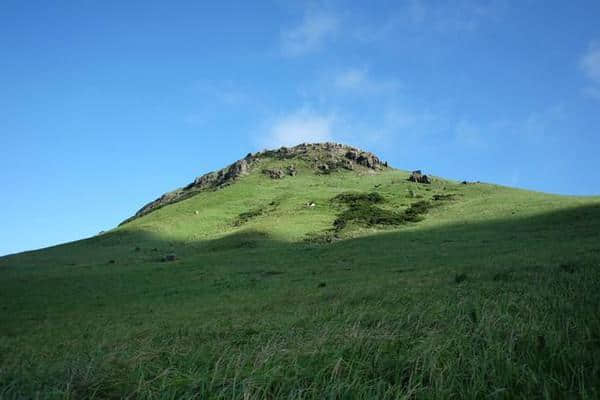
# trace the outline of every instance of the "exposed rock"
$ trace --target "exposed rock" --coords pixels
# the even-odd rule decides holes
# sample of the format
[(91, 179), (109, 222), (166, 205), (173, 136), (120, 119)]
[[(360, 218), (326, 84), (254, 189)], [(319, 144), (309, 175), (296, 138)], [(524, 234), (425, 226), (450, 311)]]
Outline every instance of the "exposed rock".
[(357, 163), (361, 165), (365, 166), (369, 168), (374, 168), (375, 165), (375, 161), (372, 157), (364, 155), (359, 155), (359, 156), (356, 160)]
[(281, 179), (285, 176), (285, 172), (283, 170), (279, 169), (265, 169), (261, 172), (266, 175), (270, 177), (272, 179)]
[(376, 169), (383, 168), (387, 167), (387, 162), (383, 163), (378, 157), (373, 154), (369, 152), (364, 152), (356, 150), (350, 150), (344, 155), (348, 159), (354, 161), (358, 164), (372, 169)]
[(317, 169), (321, 172), (325, 174), (327, 174), (330, 172), (330, 168), (328, 164), (326, 163), (319, 163), (321, 164), (317, 164)]
[(296, 169), (294, 165), (290, 165), (285, 168), (285, 170), (279, 169), (264, 169), (263, 168), (262, 173), (268, 176), (273, 179), (281, 179), (285, 177), (287, 175), (291, 176), (295, 176), (297, 173)]
[(372, 169), (376, 169), (387, 168), (387, 162), (383, 162), (376, 156), (373, 153), (361, 151), (356, 149), (353, 149), (346, 152), (345, 157), (350, 160), (354, 161), (358, 164)]
[(297, 172), (297, 171), (294, 165), (291, 165), (286, 168), (287, 175), (288, 174), (290, 176), (296, 176)]
[(353, 169), (355, 165), (360, 165), (375, 170), (387, 168), (387, 163), (383, 162), (376, 156), (372, 153), (363, 151), (356, 148), (336, 143), (327, 142), (323, 143), (310, 144), (304, 143), (290, 148), (284, 147), (277, 150), (270, 150), (259, 153), (260, 156), (273, 157), (281, 159), (299, 158), (311, 162), (317, 170), (323, 170), (322, 165), (327, 164), (330, 170), (340, 168)]
[(409, 181), (414, 182), (428, 184), (432, 183), (430, 179), (427, 175), (423, 174), (422, 174), (421, 170), (414, 170), (416, 171), (412, 171), (412, 172), (408, 179)]
[(347, 159), (343, 160), (342, 161), (342, 167), (348, 170), (352, 170), (354, 169), (354, 165), (351, 160)]

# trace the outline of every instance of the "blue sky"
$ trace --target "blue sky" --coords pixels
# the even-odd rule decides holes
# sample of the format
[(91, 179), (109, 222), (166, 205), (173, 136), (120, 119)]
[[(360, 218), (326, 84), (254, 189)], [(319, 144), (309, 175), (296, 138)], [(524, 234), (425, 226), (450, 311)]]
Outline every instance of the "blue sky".
[(600, 148), (600, 3), (596, 1), (356, 1), (293, 2), (278, 0), (260, 2), (192, 1), (1, 1), (0, 10), (0, 255), (86, 237), (113, 227), (150, 200), (209, 171), (223, 167), (251, 151), (312, 141), (339, 141), (371, 150), (400, 169), (418, 169), (447, 178), (477, 180), (561, 194), (600, 194), (599, 152)]

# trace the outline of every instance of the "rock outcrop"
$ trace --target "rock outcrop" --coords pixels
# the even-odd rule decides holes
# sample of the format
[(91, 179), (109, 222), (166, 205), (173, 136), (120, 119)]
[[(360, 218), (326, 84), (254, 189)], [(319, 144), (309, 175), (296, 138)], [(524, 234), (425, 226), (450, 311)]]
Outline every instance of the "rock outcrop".
[(296, 176), (297, 172), (297, 171), (294, 165), (290, 165), (283, 169), (264, 169), (263, 168), (262, 173), (268, 176), (272, 179), (281, 179), (285, 177), (286, 175), (291, 176)]
[(310, 144), (304, 143), (290, 148), (286, 147), (254, 154), (253, 157), (273, 157), (279, 159), (291, 159), (296, 158), (311, 162), (316, 170), (329, 170), (341, 168), (351, 170), (357, 165), (374, 170), (380, 170), (388, 167), (387, 163), (380, 160), (375, 154), (349, 146), (336, 143), (327, 142), (323, 143)]
[(414, 182), (420, 183), (429, 184), (431, 183), (431, 179), (426, 175), (422, 174), (421, 170), (415, 170), (417, 171), (412, 171), (412, 172), (408, 179), (409, 181)]
[(297, 172), (297, 171), (294, 165), (291, 165), (286, 167), (286, 171), (289, 176), (296, 176)]
[(270, 177), (272, 179), (281, 179), (285, 176), (285, 172), (281, 169), (265, 169), (261, 172), (266, 175)]

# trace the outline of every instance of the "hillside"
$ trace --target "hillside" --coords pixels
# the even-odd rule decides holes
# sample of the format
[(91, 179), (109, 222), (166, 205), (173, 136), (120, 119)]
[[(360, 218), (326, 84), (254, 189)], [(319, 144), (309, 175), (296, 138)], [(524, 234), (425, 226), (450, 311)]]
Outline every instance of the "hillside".
[(187, 185), (150, 202), (116, 228), (95, 237), (50, 248), (0, 258), (0, 398), (238, 398), (242, 399), (283, 398), (600, 398), (600, 197), (558, 196), (481, 183), (463, 183), (431, 176), (431, 183), (410, 182), (408, 171), (395, 169), (370, 152), (335, 144), (316, 144), (250, 154), (222, 170), (199, 177)]

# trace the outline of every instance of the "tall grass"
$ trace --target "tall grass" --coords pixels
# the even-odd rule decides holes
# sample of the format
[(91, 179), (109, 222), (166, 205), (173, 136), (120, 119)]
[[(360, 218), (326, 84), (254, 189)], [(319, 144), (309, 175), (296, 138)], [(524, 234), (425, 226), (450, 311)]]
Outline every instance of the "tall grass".
[[(108, 234), (76, 243), (0, 259), (0, 399), (44, 398), (243, 399), (514, 399), (600, 399), (600, 208), (598, 199), (553, 197), (485, 185), (461, 185), (439, 180), (427, 188), (411, 185), (425, 201), (438, 203), (420, 220), (395, 227), (347, 226), (332, 243), (301, 242), (307, 233), (327, 232), (344, 207), (329, 201), (343, 192), (372, 193), (374, 185), (382, 200), (369, 205), (400, 214), (414, 205), (401, 171), (362, 177), (350, 172), (316, 177), (298, 165), (299, 175), (276, 182), (254, 175), (223, 190), (201, 195), (162, 209)], [(164, 252), (176, 252), (178, 261), (166, 263), (159, 261)], [(253, 214), (238, 227), (234, 222), (248, 212)], [(251, 213), (263, 206), (268, 212)]]

